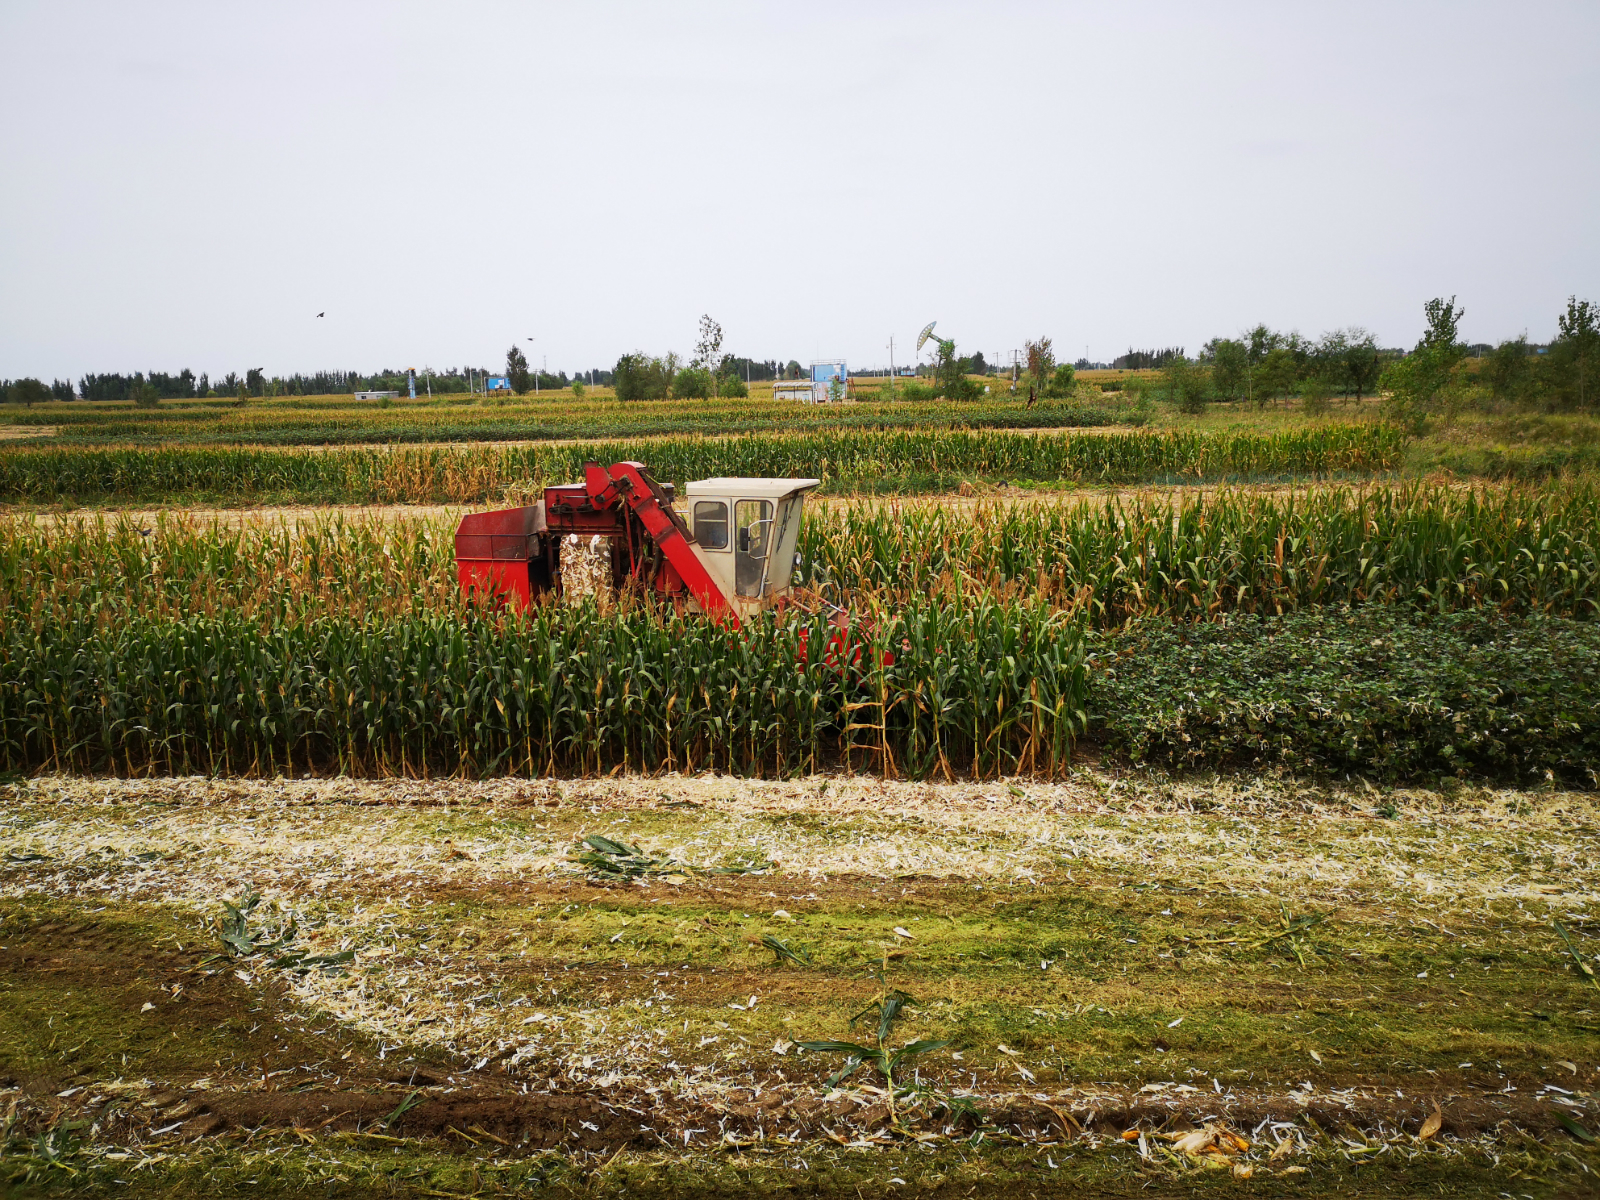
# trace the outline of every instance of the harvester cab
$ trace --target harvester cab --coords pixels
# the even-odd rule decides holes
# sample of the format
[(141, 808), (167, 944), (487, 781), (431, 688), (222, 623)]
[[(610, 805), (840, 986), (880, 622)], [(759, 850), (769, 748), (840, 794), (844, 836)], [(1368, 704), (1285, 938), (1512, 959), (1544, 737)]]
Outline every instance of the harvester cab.
[(780, 603), (789, 597), (805, 494), (821, 482), (813, 478), (719, 478), (690, 482), (686, 488), (687, 519), (675, 509), (673, 487), (658, 483), (640, 462), (621, 462), (606, 467), (590, 462), (582, 482), (544, 488), (543, 499), (531, 506), (463, 516), (454, 538), (458, 575), (462, 587), (519, 608), (562, 586), (562, 553), (569, 537), (604, 540), (609, 551), (609, 587), (618, 592), (631, 589), (663, 599), (686, 611), (700, 611), (736, 627), (741, 619)]

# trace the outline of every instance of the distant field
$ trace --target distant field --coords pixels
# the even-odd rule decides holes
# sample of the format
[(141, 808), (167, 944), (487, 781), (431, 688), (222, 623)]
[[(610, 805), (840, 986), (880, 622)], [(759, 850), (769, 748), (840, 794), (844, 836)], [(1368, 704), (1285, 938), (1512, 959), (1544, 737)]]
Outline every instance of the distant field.
[(1146, 431), (1050, 436), (1001, 431), (901, 430), (820, 430), (711, 438), (678, 435), (641, 442), (561, 442), (506, 446), (289, 449), (201, 447), (15, 447), (0, 453), (0, 502), (35, 504), (356, 504), (515, 503), (539, 486), (581, 477), (584, 461), (642, 460), (666, 483), (718, 476), (815, 477), (833, 493), (913, 494), (955, 490), (968, 480), (1005, 480), (1013, 485), (1312, 478), (1391, 471), (1403, 461), (1405, 439), (1389, 425), (1367, 423), (1321, 425), (1276, 433)]
[(608, 389), (593, 389), (580, 400), (570, 391), (491, 400), (462, 394), (385, 402), (341, 396), (168, 400), (153, 409), (139, 409), (127, 403), (72, 403), (0, 408), (0, 438), (47, 437), (52, 444), (139, 445), (198, 444), (284, 446), (492, 441), (528, 441), (702, 433), (733, 434), (773, 430), (952, 427), (987, 428), (1041, 428), (1110, 425), (1137, 421), (1120, 395), (1086, 388), (1075, 399), (1041, 401), (1030, 407), (994, 381), (995, 394), (973, 403), (897, 400), (870, 383), (860, 389), (860, 400), (836, 405), (813, 405), (771, 400), (771, 385), (754, 385), (750, 399), (617, 402)]
[[(857, 400), (834, 406), (772, 401), (770, 384), (754, 384), (749, 399), (617, 402), (607, 388), (590, 389), (581, 400), (569, 391), (493, 401), (460, 394), (388, 404), (339, 396), (165, 401), (151, 411), (123, 403), (50, 403), (32, 407), (0, 406), (0, 459), (38, 447), (152, 448), (203, 447), (280, 448), (454, 445), (633, 440), (647, 463), (642, 439), (780, 434), (982, 430), (1125, 429), (1138, 427), (1187, 433), (1270, 436), (1383, 420), (1383, 401), (1371, 396), (1358, 403), (1336, 398), (1326, 416), (1309, 415), (1298, 400), (1276, 399), (1259, 408), (1241, 403), (1212, 403), (1202, 415), (1181, 414), (1154, 388), (1151, 402), (1136, 404), (1123, 389), (1134, 376), (1159, 386), (1158, 372), (1084, 372), (1072, 399), (1041, 400), (1031, 406), (1008, 391), (1008, 381), (990, 377), (991, 394), (971, 403), (889, 399), (886, 380), (858, 379)], [(1600, 472), (1600, 418), (1578, 413), (1499, 412), (1474, 410), (1433, 424), (1424, 436), (1411, 438), (1397, 467), (1408, 474), (1511, 479)], [(920, 473), (916, 462), (890, 464), (892, 479)]]

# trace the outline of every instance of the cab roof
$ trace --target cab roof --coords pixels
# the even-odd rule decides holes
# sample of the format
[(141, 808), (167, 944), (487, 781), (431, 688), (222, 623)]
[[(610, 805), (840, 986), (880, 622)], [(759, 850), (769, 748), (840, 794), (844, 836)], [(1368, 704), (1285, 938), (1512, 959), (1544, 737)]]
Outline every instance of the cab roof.
[(813, 478), (775, 478), (719, 477), (688, 482), (685, 487), (685, 496), (712, 496), (737, 499), (760, 499), (775, 500), (820, 486), (821, 480)]

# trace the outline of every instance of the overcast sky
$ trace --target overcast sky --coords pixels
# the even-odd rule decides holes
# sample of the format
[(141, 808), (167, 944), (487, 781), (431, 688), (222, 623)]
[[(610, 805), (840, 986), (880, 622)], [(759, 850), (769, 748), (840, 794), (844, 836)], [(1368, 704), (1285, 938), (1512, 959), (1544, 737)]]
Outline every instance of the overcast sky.
[(1308, 333), (1365, 324), (1388, 346), (1414, 343), (1428, 296), (1457, 294), (1467, 339), (1549, 338), (1568, 294), (1600, 299), (1600, 3), (1286, 4), (876, 4), (184, 3), (0, 3), (0, 376), (77, 377), (89, 370), (300, 371), (500, 363), (514, 339), (556, 371), (608, 365), (627, 349), (691, 352), (701, 312), (725, 326), (725, 349), (759, 358), (845, 356), (858, 367), (900, 359), (927, 320), (966, 350), (1009, 351), (1029, 336), (1052, 335), (1062, 356), (1108, 360), (1130, 346), (1199, 345), (1259, 321)]

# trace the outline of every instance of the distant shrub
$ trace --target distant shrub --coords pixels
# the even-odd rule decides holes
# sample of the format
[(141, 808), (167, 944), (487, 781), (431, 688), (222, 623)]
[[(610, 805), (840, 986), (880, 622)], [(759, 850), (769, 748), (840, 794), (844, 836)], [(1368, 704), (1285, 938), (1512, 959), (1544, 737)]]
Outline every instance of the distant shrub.
[(1301, 390), (1302, 407), (1307, 414), (1320, 416), (1329, 412), (1331, 407), (1331, 390), (1325, 380), (1314, 377), (1305, 382)]
[(616, 398), (621, 401), (665, 399), (669, 395), (674, 377), (674, 365), (666, 359), (652, 357), (639, 352), (635, 352), (621, 356), (615, 365), (613, 382)]
[(674, 399), (709, 399), (712, 393), (712, 376), (708, 370), (698, 367), (689, 367), (678, 371), (672, 381), (671, 394)]
[(1149, 396), (1147, 391), (1140, 389), (1135, 394), (1135, 400), (1132, 406), (1128, 409), (1125, 419), (1127, 424), (1139, 427), (1146, 425), (1154, 417), (1154, 405)]
[(720, 397), (727, 398), (748, 398), (748, 388), (744, 380), (735, 373), (724, 373), (717, 379), (717, 390)]
[(1075, 368), (1070, 364), (1061, 364), (1056, 367), (1044, 390), (1046, 397), (1061, 398), (1074, 396), (1076, 392)]
[(583, 380), (575, 379), (572, 383), (571, 387), (575, 399), (581, 399), (585, 396), (586, 388)]
[(1168, 397), (1184, 414), (1195, 415), (1203, 413), (1210, 398), (1210, 381), (1206, 373), (1182, 355), (1174, 355), (1167, 363), (1164, 369), (1165, 383)]
[(147, 382), (135, 387), (132, 392), (132, 398), (136, 406), (140, 408), (150, 409), (156, 407), (160, 400), (159, 390), (152, 384)]
[(898, 390), (899, 399), (910, 401), (929, 401), (936, 398), (935, 390), (931, 387), (913, 380), (902, 385)]

